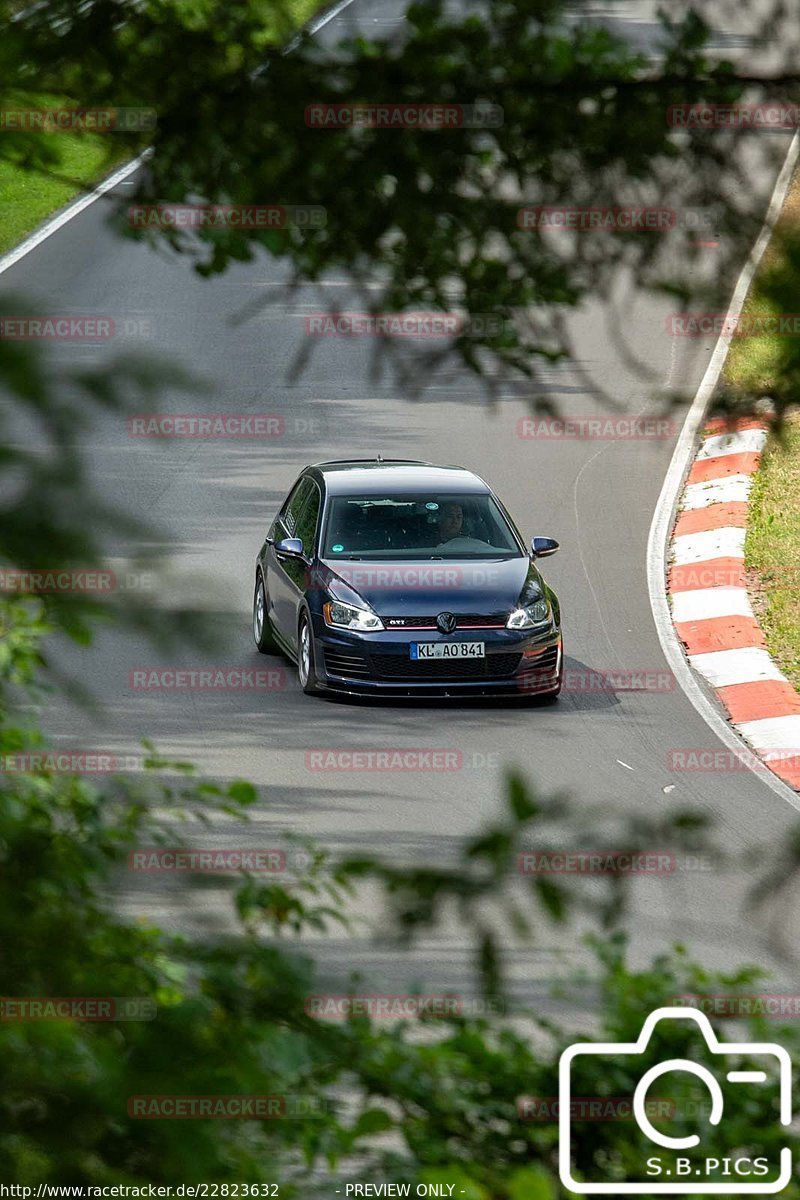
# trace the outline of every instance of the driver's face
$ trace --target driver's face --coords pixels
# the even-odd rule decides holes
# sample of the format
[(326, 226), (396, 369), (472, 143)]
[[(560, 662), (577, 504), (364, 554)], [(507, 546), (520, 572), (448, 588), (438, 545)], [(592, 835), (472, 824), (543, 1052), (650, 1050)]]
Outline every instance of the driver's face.
[(443, 506), (439, 523), (440, 536), (442, 541), (449, 540), (458, 536), (461, 532), (463, 524), (463, 511), (461, 505), (451, 502)]

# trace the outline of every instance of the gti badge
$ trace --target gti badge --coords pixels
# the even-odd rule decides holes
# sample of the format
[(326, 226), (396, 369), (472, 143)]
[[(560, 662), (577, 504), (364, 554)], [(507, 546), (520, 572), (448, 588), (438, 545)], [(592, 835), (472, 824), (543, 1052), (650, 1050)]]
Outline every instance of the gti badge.
[(449, 612), (441, 612), (436, 619), (436, 625), (440, 632), (447, 634), (451, 633), (455, 631), (457, 622), (455, 615)]

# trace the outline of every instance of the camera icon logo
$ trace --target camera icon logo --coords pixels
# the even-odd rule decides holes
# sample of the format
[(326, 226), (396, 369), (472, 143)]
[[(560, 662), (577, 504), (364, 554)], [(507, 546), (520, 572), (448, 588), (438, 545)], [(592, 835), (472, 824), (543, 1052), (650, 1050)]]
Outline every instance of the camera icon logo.
[[(639, 1078), (632, 1101), (633, 1117), (639, 1129), (652, 1144), (670, 1153), (666, 1157), (649, 1157), (643, 1165), (642, 1181), (576, 1179), (573, 1166), (578, 1148), (572, 1108), (577, 1098), (573, 1090), (574, 1068), (583, 1056), (598, 1056), (616, 1064), (622, 1056), (645, 1055), (658, 1022), (687, 1021), (696, 1023), (705, 1041), (710, 1059), (730, 1085), (767, 1085), (768, 1072), (754, 1069), (728, 1069), (731, 1059), (754, 1056), (772, 1059), (773, 1076), (778, 1086), (779, 1125), (788, 1127), (792, 1118), (792, 1068), (789, 1053), (776, 1043), (719, 1042), (707, 1016), (698, 1010), (680, 1007), (658, 1008), (646, 1018), (636, 1042), (576, 1043), (562, 1053), (559, 1064), (559, 1176), (565, 1188), (578, 1195), (660, 1194), (665, 1195), (731, 1195), (780, 1193), (789, 1183), (792, 1175), (792, 1155), (789, 1146), (782, 1147), (774, 1169), (779, 1170), (778, 1178), (762, 1178), (772, 1173), (768, 1159), (703, 1157), (700, 1135), (673, 1137), (654, 1127), (646, 1108), (648, 1090), (655, 1081), (673, 1072), (689, 1073), (702, 1081), (710, 1097), (709, 1125), (724, 1127), (724, 1095), (717, 1076), (706, 1066), (689, 1058), (669, 1058), (650, 1067)], [(697, 1157), (676, 1157), (676, 1152), (697, 1150)], [(722, 1164), (725, 1178), (717, 1178)]]

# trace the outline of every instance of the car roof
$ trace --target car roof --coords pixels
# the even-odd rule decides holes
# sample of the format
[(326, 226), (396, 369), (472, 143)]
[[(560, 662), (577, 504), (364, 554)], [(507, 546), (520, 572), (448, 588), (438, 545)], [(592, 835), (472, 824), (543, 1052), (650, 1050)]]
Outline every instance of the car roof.
[(467, 492), (487, 493), (491, 490), (480, 477), (460, 466), (447, 466), (412, 460), (343, 460), (315, 464), (312, 469), (323, 477), (328, 493), (332, 495), (360, 495), (380, 493), (387, 490), (404, 491), (429, 491), (461, 493)]

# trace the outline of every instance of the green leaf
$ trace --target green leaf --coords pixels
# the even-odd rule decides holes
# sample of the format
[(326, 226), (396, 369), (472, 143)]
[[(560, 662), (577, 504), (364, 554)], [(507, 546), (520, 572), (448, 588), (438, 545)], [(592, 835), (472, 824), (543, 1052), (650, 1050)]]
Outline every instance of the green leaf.
[(508, 1200), (554, 1200), (556, 1194), (555, 1187), (552, 1177), (541, 1168), (533, 1166), (520, 1169), (512, 1173), (508, 1180), (507, 1189)]
[(394, 1123), (388, 1113), (381, 1109), (372, 1108), (361, 1113), (352, 1131), (355, 1138), (388, 1131), (394, 1127)]
[(227, 793), (234, 801), (243, 806), (247, 806), (255, 804), (258, 799), (258, 790), (253, 784), (247, 781), (238, 780), (233, 782), (228, 786)]

